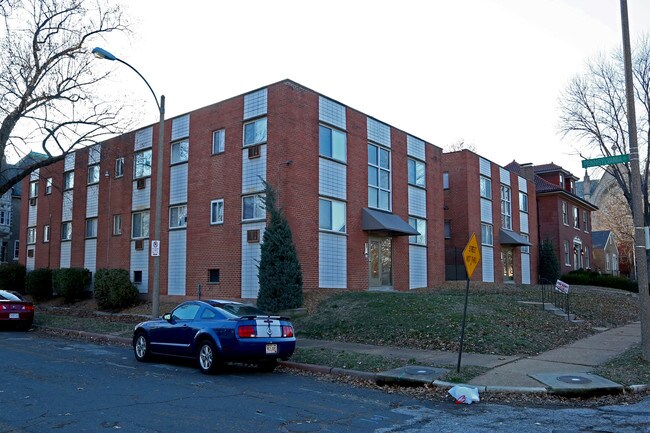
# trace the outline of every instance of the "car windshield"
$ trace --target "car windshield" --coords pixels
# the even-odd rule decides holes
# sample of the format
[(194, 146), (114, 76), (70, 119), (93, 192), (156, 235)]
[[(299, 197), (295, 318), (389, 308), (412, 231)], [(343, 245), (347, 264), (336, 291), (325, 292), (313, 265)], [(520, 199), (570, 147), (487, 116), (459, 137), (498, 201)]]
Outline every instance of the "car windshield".
[(2, 299), (12, 301), (22, 301), (22, 299), (15, 295), (9, 292), (2, 290), (0, 290), (0, 299)]
[(219, 304), (219, 307), (239, 317), (245, 316), (256, 315), (266, 315), (265, 312), (251, 305), (230, 303)]

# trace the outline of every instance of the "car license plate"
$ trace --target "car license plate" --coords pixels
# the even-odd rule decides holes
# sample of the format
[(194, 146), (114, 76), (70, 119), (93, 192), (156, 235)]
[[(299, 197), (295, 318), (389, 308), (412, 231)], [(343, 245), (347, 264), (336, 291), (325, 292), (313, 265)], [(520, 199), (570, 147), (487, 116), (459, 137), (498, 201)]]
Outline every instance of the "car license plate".
[(276, 354), (278, 353), (278, 349), (277, 344), (267, 344), (266, 347), (266, 354)]
[(10, 313), (9, 315), (9, 319), (19, 319), (19, 313)]

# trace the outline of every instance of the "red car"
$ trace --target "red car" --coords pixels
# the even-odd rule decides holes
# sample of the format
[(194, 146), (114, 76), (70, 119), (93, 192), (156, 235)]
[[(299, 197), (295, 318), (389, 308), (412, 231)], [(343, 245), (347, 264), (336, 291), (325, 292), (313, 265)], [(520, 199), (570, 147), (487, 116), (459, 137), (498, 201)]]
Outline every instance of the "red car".
[(26, 331), (30, 329), (32, 325), (34, 316), (34, 306), (32, 302), (26, 300), (18, 293), (12, 291), (0, 290), (0, 324), (7, 323), (17, 325), (21, 329)]

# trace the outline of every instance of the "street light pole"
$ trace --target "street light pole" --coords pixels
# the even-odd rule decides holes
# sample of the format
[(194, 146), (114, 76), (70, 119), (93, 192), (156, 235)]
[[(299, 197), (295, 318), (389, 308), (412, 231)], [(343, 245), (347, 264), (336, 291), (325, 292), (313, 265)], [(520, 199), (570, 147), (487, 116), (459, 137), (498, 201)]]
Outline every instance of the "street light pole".
[[(165, 102), (165, 96), (161, 95), (159, 103), (156, 94), (148, 82), (140, 72), (128, 63), (118, 58), (109, 52), (99, 47), (95, 47), (91, 52), (98, 58), (119, 62), (125, 65), (135, 72), (145, 83), (151, 92), (153, 96), (159, 111), (159, 127), (157, 153), (156, 182), (155, 197), (154, 241), (160, 242), (161, 238), (162, 210), (162, 182), (163, 160), (164, 136)], [(160, 316), (160, 255), (158, 254), (153, 257), (153, 277), (152, 300), (152, 316), (155, 318)]]

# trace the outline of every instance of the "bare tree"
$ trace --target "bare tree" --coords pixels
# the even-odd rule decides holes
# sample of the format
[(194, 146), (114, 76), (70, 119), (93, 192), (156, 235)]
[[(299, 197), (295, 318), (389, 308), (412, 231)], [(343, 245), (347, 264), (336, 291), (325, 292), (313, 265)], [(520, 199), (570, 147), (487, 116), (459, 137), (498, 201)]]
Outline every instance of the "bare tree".
[[(573, 77), (560, 99), (561, 114), (560, 127), (562, 132), (580, 139), (579, 155), (586, 159), (596, 157), (629, 154), (628, 128), (623, 59), (620, 51), (616, 51), (607, 56), (601, 55), (587, 62), (585, 73)], [(641, 177), (645, 226), (650, 222), (650, 210), (648, 198), (648, 187), (650, 155), (648, 145), (650, 137), (650, 129), (648, 120), (650, 116), (650, 38), (646, 35), (639, 40), (633, 54), (633, 71), (638, 133), (639, 151), (641, 159)], [(623, 195), (627, 205), (631, 210), (631, 172), (629, 163), (605, 166), (604, 168), (615, 180)]]
[[(78, 148), (97, 143), (120, 131), (118, 119), (119, 110), (102, 100), (95, 91), (100, 81), (106, 78), (107, 73), (99, 73), (91, 67), (90, 43), (111, 32), (129, 32), (119, 6), (110, 6), (108, 1), (96, 0), (0, 0), (0, 171), (0, 194), (4, 193), (34, 170), (62, 159), (70, 152)], [(8, 174), (5, 156), (12, 151), (20, 157), (33, 149), (45, 154), (43, 159), (31, 160), (16, 174)]]
[(455, 142), (444, 146), (444, 152), (452, 152), (464, 150), (468, 150), (474, 152), (476, 151), (476, 146), (472, 143), (467, 143), (464, 139), (460, 139)]

